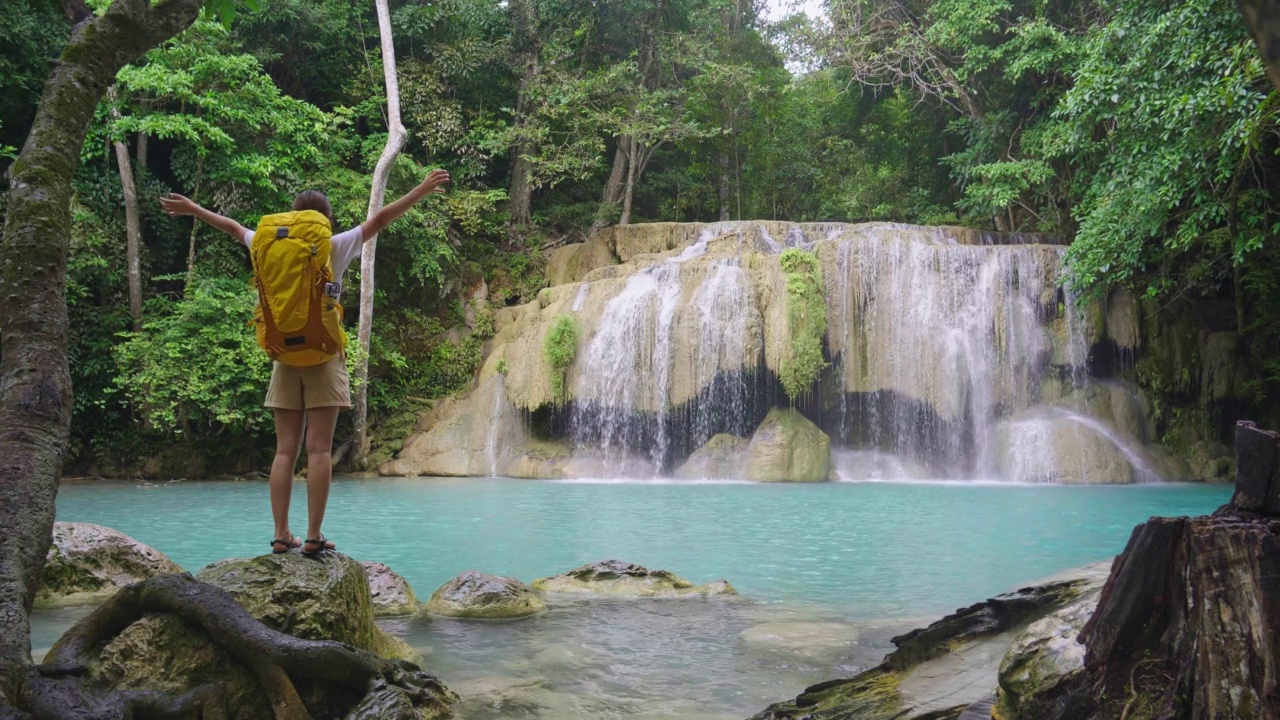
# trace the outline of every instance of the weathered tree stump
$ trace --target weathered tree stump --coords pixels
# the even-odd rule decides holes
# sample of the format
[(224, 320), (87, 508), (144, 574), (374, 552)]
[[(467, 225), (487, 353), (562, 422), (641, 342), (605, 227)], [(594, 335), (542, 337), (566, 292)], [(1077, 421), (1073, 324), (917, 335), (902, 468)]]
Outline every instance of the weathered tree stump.
[(1153, 518), (1135, 529), (1124, 552), (1116, 560), (1095, 613), (1079, 636), (1087, 650), (1083, 672), (1021, 717), (1043, 720), (1097, 720), (1158, 718), (1172, 720), (1280, 720), (1280, 478), (1277, 474), (1277, 434), (1242, 421), (1237, 427), (1237, 482), (1232, 501), (1210, 516), (1191, 518)]

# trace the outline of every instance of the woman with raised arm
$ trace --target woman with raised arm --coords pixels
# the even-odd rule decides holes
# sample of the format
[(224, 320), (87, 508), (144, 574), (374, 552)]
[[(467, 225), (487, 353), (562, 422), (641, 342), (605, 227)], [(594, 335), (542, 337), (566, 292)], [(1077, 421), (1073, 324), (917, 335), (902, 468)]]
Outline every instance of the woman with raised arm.
[[(276, 448), (269, 483), (275, 530), (270, 547), (278, 554), (300, 546), (309, 557), (336, 546), (321, 532), (332, 475), (332, 441), (339, 411), (351, 408), (339, 299), (343, 275), (364, 244), (428, 195), (438, 192), (451, 178), (445, 170), (433, 170), (418, 186), (353, 229), (331, 235), (334, 224), (330, 202), (324, 193), (307, 189), (295, 198), (291, 212), (264, 217), (255, 232), (232, 219), (213, 212), (178, 194), (159, 199), (169, 216), (191, 216), (235, 238), (250, 250), (260, 299), (256, 320), (259, 342), (275, 362), (264, 406), (274, 409)], [(293, 474), (304, 430), (308, 460), (308, 526), (304, 544), (291, 532), (288, 520)]]

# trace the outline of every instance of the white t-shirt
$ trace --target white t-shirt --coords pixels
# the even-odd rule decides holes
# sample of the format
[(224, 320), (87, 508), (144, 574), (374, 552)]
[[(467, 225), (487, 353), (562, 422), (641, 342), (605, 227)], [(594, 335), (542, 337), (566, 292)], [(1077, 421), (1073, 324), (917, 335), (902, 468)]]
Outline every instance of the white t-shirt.
[[(344, 232), (333, 235), (331, 239), (331, 251), (330, 260), (332, 267), (334, 281), (341, 283), (344, 275), (352, 261), (361, 254), (363, 239), (361, 226), (357, 226)], [(243, 244), (252, 251), (252, 246), (254, 231), (247, 228), (242, 239)]]

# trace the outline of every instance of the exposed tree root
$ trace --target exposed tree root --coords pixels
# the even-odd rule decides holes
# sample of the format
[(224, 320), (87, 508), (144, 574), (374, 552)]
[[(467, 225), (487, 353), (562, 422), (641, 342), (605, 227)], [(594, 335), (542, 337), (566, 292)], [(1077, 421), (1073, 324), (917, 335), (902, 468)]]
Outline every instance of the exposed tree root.
[[(227, 591), (184, 574), (158, 576), (123, 589), (69, 630), (50, 651), (44, 663), (32, 672), (21, 695), (21, 706), (37, 720), (54, 717), (60, 720), (221, 720), (227, 717), (221, 687), (203, 686), (178, 699), (148, 691), (104, 691), (90, 687), (84, 678), (89, 661), (107, 643), (148, 612), (168, 612), (202, 628), (210, 639), (254, 672), (273, 709), (275, 720), (310, 720), (311, 716), (294, 687), (294, 680), (323, 680), (349, 688), (364, 696), (347, 717), (356, 718), (376, 712), (378, 717), (417, 717), (414, 708), (441, 706), (441, 699), (452, 695), (436, 678), (407, 661), (387, 659), (344, 643), (302, 639), (271, 629), (250, 615)], [(0, 720), (6, 720), (4, 706), (0, 699)]]

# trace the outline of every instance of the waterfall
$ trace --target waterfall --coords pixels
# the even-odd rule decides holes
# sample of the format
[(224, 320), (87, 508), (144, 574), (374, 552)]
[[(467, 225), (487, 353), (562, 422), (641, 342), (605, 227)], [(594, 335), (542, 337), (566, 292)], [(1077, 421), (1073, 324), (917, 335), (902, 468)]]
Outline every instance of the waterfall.
[(490, 423), (486, 438), (486, 455), (488, 462), (489, 476), (494, 477), (498, 476), (498, 460), (497, 449), (500, 424), (502, 419), (505, 403), (505, 379), (501, 374), (497, 374), (493, 393), (494, 397), (490, 415)]
[(580, 356), (568, 431), (576, 453), (596, 456), (609, 474), (661, 474), (675, 455), (686, 455), (717, 432), (747, 434), (758, 420), (752, 402), (754, 383), (742, 369), (763, 354), (763, 342), (750, 280), (736, 257), (706, 257), (709, 242), (716, 238), (736, 235), (741, 246), (743, 224), (718, 223), (704, 226), (695, 242), (673, 257), (629, 276), (620, 292), (605, 304), (595, 331)]
[(838, 354), (838, 370), (843, 387), (838, 404), (840, 439), (855, 446), (878, 448), (930, 464), (954, 476), (991, 472), (994, 462), (983, 454), (997, 418), (1032, 405), (1052, 351), (1052, 340), (1043, 320), (1051, 313), (1062, 249), (1041, 245), (974, 246), (951, 243), (942, 232), (906, 234), (894, 226), (883, 226), (839, 239), (836, 246), (837, 277), (828, 280), (828, 310), (832, 328), (831, 351)]

